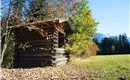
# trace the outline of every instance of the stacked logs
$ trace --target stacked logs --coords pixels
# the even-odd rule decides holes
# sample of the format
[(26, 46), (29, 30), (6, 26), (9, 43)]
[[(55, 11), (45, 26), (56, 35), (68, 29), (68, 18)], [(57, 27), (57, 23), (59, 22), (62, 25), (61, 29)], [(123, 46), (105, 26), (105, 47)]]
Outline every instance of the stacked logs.
[(68, 59), (68, 55), (64, 48), (60, 48), (63, 46), (64, 46), (64, 34), (59, 33), (56, 29), (53, 34), (53, 40), (55, 40), (55, 38), (58, 42), (59, 43), (55, 43), (53, 44), (57, 46), (53, 46), (54, 50), (54, 55), (55, 53), (54, 58), (54, 62), (53, 60), (54, 65), (62, 65), (67, 63)]
[(54, 60), (55, 65), (57, 65), (66, 64), (68, 60), (68, 54), (66, 53), (64, 48), (56, 48), (55, 57), (55, 62)]

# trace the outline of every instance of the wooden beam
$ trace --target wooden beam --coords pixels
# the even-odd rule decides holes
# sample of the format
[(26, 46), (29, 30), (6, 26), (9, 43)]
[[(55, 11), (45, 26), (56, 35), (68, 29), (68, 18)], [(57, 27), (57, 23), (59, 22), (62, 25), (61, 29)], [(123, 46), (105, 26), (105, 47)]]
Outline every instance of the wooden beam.
[(64, 30), (60, 28), (57, 28), (56, 26), (56, 30), (63, 34), (65, 34)]

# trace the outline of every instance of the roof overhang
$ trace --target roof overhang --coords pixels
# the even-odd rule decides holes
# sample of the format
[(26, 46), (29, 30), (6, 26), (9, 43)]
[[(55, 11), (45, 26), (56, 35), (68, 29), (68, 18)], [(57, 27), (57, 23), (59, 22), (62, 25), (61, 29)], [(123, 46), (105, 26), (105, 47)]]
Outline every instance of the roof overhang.
[[(51, 20), (45, 21), (40, 21), (31, 23), (23, 24), (9, 27), (13, 30), (26, 28), (30, 26), (34, 26), (34, 25), (39, 28), (42, 28), (43, 29), (47, 27), (47, 28), (51, 27), (49, 28), (55, 28), (56, 26), (54, 24), (58, 25), (56, 24), (62, 24), (63, 25), (63, 29), (66, 34), (70, 34), (72, 32), (72, 28), (70, 26), (69, 20), (67, 19), (55, 19)], [(62, 30), (57, 28), (57, 30), (63, 34), (63, 31)], [(43, 25), (44, 25), (44, 26), (43, 27)]]

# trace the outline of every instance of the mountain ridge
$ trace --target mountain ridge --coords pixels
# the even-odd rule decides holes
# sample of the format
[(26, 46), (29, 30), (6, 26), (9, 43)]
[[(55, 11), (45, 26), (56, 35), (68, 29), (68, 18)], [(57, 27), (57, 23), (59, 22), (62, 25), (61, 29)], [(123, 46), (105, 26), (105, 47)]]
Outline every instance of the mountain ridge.
[[(112, 33), (97, 33), (91, 38), (96, 38), (100, 43), (102, 39), (106, 37), (109, 38), (118, 38), (120, 34)], [(130, 42), (130, 37), (127, 36), (128, 41)], [(120, 35), (124, 35), (126, 34), (122, 34)]]

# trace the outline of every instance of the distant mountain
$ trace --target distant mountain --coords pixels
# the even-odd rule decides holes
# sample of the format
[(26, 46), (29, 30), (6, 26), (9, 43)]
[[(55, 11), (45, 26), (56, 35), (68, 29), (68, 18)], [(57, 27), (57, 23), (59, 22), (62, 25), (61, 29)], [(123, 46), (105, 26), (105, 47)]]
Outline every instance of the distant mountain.
[[(120, 34), (107, 33), (103, 34), (105, 33), (99, 33), (95, 34), (92, 38), (96, 38), (100, 43), (102, 39), (106, 37), (109, 38), (118, 38)], [(126, 36), (128, 37), (128, 41), (130, 42), (130, 37)]]
[(99, 33), (95, 34), (92, 38), (96, 38), (100, 43), (101, 41), (105, 36), (105, 34)]
[(130, 44), (130, 37), (128, 37), (128, 40)]

